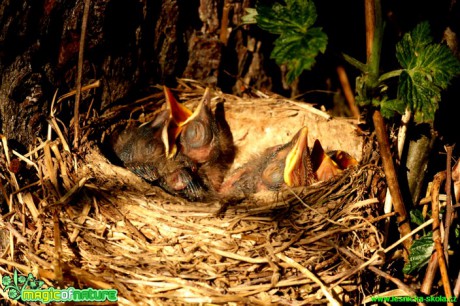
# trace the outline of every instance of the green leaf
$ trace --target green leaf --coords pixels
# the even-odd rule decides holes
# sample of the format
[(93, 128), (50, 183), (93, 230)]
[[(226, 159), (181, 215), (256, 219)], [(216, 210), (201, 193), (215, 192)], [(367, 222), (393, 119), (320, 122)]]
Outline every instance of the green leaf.
[(409, 262), (405, 265), (403, 269), (403, 273), (409, 274), (417, 270), (419, 270), (427, 264), (432, 253), (434, 245), (432, 238), (432, 232), (429, 233), (414, 241), (410, 249)]
[(327, 45), (327, 36), (322, 32), (321, 28), (312, 28), (304, 35), (297, 33), (287, 33), (283, 34), (275, 41), (273, 50), (270, 57), (275, 60), (278, 65), (286, 64), (288, 69), (287, 78), (287, 82), (290, 83), (296, 78), (305, 70), (310, 70), (315, 63), (315, 58), (319, 52), (324, 53)]
[(441, 98), (441, 91), (447, 88), (452, 78), (460, 74), (460, 63), (447, 46), (442, 44), (435, 44), (430, 34), (430, 27), (428, 22), (422, 22), (413, 29), (410, 33), (406, 33), (403, 38), (396, 46), (396, 56), (399, 63), (404, 69), (399, 76), (398, 96), (414, 113), (414, 118), (416, 122), (432, 122), (438, 108), (438, 104)]
[(419, 225), (423, 224), (425, 220), (424, 219), (423, 215), (421, 211), (417, 209), (415, 209), (410, 211), (410, 216), (411, 222), (417, 225)]
[(406, 33), (401, 41), (397, 44), (396, 49), (396, 56), (399, 62), (403, 68), (412, 68), (417, 66), (417, 58), (422, 54), (425, 47), (434, 41), (430, 35), (430, 27), (428, 22), (422, 22), (415, 27), (410, 33)]
[(297, 32), (307, 33), (309, 27), (313, 25), (317, 18), (316, 7), (312, 1), (304, 0), (286, 0), (286, 5), (282, 5), (281, 3), (276, 3), (271, 6), (257, 5), (256, 7), (258, 14), (256, 17), (257, 23), (259, 27), (274, 34), (281, 34), (292, 31)]
[(403, 101), (398, 99), (393, 99), (389, 100), (385, 99), (380, 102), (381, 112), (383, 117), (388, 118), (393, 118), (396, 112), (401, 114), (404, 113), (405, 109), (405, 105)]
[(255, 18), (259, 27), (274, 34), (280, 35), (274, 43), (274, 48), (271, 54), (271, 58), (275, 60), (278, 65), (286, 65), (288, 70), (286, 77), (288, 83), (292, 83), (305, 70), (310, 70), (315, 63), (315, 59), (319, 52), (324, 53), (327, 45), (327, 35), (318, 27), (312, 27), (316, 20), (317, 16), (315, 5), (312, 1), (304, 0), (286, 0), (284, 5), (280, 3), (276, 3), (271, 6), (257, 5), (257, 14)]
[(257, 22), (256, 18), (258, 14), (257, 9), (253, 8), (245, 8), (245, 10), (247, 14), (242, 16), (242, 23), (245, 24), (256, 24)]
[(426, 81), (427, 76), (419, 71), (403, 71), (400, 76), (399, 82), (398, 95), (414, 112), (414, 118), (416, 122), (430, 122), (434, 120), (435, 113), (436, 113), (441, 96), (441, 92), (439, 88), (435, 86), (432, 82)]

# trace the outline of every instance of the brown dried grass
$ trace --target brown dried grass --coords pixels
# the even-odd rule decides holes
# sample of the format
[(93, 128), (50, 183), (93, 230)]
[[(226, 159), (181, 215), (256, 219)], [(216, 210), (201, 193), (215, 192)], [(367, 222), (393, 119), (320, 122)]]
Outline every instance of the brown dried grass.
[[(239, 203), (191, 203), (167, 194), (157, 187), (149, 185), (127, 170), (113, 165), (105, 158), (92, 138), (95, 124), (108, 126), (117, 121), (120, 113), (126, 113), (127, 106), (112, 109), (83, 128), (82, 144), (78, 153), (71, 151), (55, 117), (50, 118), (50, 126), (55, 132), (24, 155), (11, 152), (4, 140), (2, 147), (6, 157), (6, 166), (3, 173), (1, 191), (10, 210), (0, 218), (0, 274), (11, 274), (13, 267), (25, 274), (31, 272), (50, 286), (61, 287), (118, 289), (120, 305), (136, 304), (142, 305), (213, 304), (248, 305), (347, 303), (356, 304), (362, 299), (362, 280), (368, 272), (358, 269), (356, 259), (338, 250), (345, 248), (362, 261), (367, 261), (381, 247), (382, 235), (378, 228), (378, 194), (383, 187), (382, 174), (369, 149), (361, 157), (361, 166), (346, 171), (340, 177), (305, 188), (283, 190), (278, 193), (258, 194)], [(9, 170), (11, 156), (19, 157), (35, 174), (37, 181), (22, 185), (16, 173)], [(161, 95), (154, 95), (129, 106), (130, 115), (135, 117), (157, 111)], [(198, 97), (202, 88), (185, 88), (181, 94), (188, 98)], [(225, 99), (242, 100), (225, 94)]]

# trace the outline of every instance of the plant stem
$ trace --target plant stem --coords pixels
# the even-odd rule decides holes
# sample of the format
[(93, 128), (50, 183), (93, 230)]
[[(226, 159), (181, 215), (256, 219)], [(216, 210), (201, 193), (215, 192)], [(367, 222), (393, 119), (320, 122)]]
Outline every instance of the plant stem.
[[(410, 226), (399, 185), (390, 149), (389, 141), (387, 132), (382, 115), (379, 110), (375, 110), (372, 118), (374, 123), (377, 138), (387, 183), (393, 202), (394, 211), (398, 213), (397, 220), (399, 224), (399, 231), (403, 236), (411, 232)], [(367, 48), (367, 63), (369, 76), (366, 82), (367, 91), (372, 92), (378, 86), (379, 74), (379, 66), (383, 36), (383, 26), (381, 12), (381, 5), (380, 0), (365, 0), (365, 9)], [(406, 261), (408, 260), (408, 253), (413, 240), (410, 238), (404, 241), (404, 245), (406, 252), (404, 253)]]
[(369, 63), (371, 59), (371, 57), (373, 50), (373, 45), (375, 30), (375, 24), (376, 20), (375, 15), (375, 8), (376, 4), (372, 1), (368, 1), (366, 0), (365, 3), (365, 11), (366, 33), (366, 48), (367, 62)]
[(394, 77), (398, 77), (402, 73), (403, 69), (397, 69), (399, 70), (394, 70), (383, 74), (378, 78), (378, 82), (380, 83), (390, 78)]
[[(438, 262), (441, 276), (442, 283), (444, 288), (445, 296), (449, 299), (452, 297), (452, 293), (450, 283), (447, 266), (446, 259), (444, 255), (444, 250), (442, 246), (442, 242), (440, 230), (439, 211), (439, 196), (440, 188), (442, 183), (446, 178), (446, 171), (443, 171), (436, 174), (433, 181), (433, 186), (431, 198), (433, 225), (432, 223), (433, 233), (433, 240), (437, 255)], [(453, 303), (449, 303), (446, 305), (453, 305)], [(448, 239), (445, 236), (444, 239)]]
[(350, 56), (346, 54), (342, 54), (345, 60), (350, 64), (359, 70), (363, 73), (367, 73), (367, 65)]
[(437, 272), (439, 265), (438, 257), (437, 252), (433, 252), (431, 256), (428, 263), (423, 281), (420, 287), (420, 292), (426, 295), (430, 295), (431, 293), (433, 283), (434, 279), (437, 274), (436, 272)]
[[(403, 236), (409, 233), (411, 230), (410, 226), (399, 185), (397, 174), (394, 166), (387, 133), (383, 118), (380, 111), (376, 110), (373, 115), (373, 119), (378, 143), (379, 143), (379, 147), (387, 183), (393, 202), (393, 207), (395, 212), (398, 213), (397, 221), (399, 225), (399, 231)], [(412, 239), (410, 238), (404, 241), (404, 246), (407, 252), (408, 252), (412, 243)]]
[(380, 0), (365, 0), (365, 8), (366, 16), (365, 14), (366, 24), (366, 31), (367, 59), (367, 64), (368, 68), (369, 76), (366, 83), (369, 89), (375, 88), (378, 84), (379, 70), (380, 59), (382, 42), (383, 38), (383, 26), (381, 14), (381, 5)]
[(446, 169), (446, 177), (445, 190), (447, 198), (446, 201), (446, 208), (445, 219), (444, 234), (443, 245), (447, 263), (448, 263), (448, 258), (447, 253), (449, 248), (449, 244), (450, 228), (452, 224), (454, 216), (454, 210), (452, 206), (452, 167), (451, 163), (453, 150), (455, 145), (451, 146), (446, 146), (445, 149), (447, 154)]
[(337, 69), (337, 73), (344, 92), (344, 95), (351, 111), (356, 120), (360, 121), (360, 112), (358, 107), (356, 104), (355, 97), (350, 85), (347, 74), (343, 66), (338, 66)]

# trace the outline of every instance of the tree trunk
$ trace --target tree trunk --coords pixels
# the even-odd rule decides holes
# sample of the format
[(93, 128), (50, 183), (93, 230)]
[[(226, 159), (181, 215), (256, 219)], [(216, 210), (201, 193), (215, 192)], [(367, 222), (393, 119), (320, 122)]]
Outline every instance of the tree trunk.
[[(82, 86), (86, 85), (95, 80), (101, 80), (101, 85), (97, 90), (83, 93), (79, 111), (83, 114), (88, 110), (90, 103), (97, 112), (114, 103), (127, 103), (146, 94), (150, 85), (159, 84), (175, 85), (176, 77), (187, 77), (239, 93), (245, 90), (244, 84), (267, 89), (271, 89), (271, 80), (264, 71), (261, 40), (243, 26), (238, 27), (245, 8), (254, 5), (254, 1), (216, 0), (186, 1), (182, 0), (140, 1), (91, 0), (85, 42)], [(54, 0), (26, 1), (0, 0), (0, 117), (1, 131), (15, 148), (23, 152), (37, 137), (44, 138), (53, 95), (57, 91), (59, 96), (75, 89), (80, 38), (84, 1)], [(69, 99), (59, 105), (59, 117), (68, 127), (73, 116), (73, 100)]]

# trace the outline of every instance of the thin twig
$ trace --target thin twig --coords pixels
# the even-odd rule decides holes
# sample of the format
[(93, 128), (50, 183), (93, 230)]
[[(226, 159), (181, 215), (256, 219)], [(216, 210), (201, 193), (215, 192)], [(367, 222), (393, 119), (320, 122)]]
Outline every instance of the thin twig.
[(400, 239), (388, 247), (384, 249), (385, 254), (386, 253), (393, 249), (395, 247), (406, 239), (414, 235), (415, 233), (429, 225), (433, 223), (433, 220), (429, 219), (431, 220), (428, 220), (422, 224), (420, 225), (409, 233), (400, 238)]
[(454, 296), (456, 296), (458, 298), (460, 294), (460, 271), (459, 271), (456, 282), (454, 289)]
[[(81, 92), (87, 91), (91, 89), (99, 88), (101, 83), (100, 80), (97, 80), (87, 85), (81, 87)], [(73, 90), (61, 96), (57, 99), (56, 104), (58, 104), (64, 100), (64, 99), (68, 98), (77, 94), (77, 90)]]
[[(403, 282), (397, 278), (393, 277), (387, 273), (382, 271), (376, 267), (374, 266), (368, 266), (369, 270), (370, 270), (376, 274), (383, 277), (388, 280), (394, 283), (398, 288), (402, 290), (408, 295), (413, 297), (417, 296), (415, 292), (407, 285)], [(366, 263), (352, 252), (349, 250), (343, 247), (333, 246), (337, 249), (351, 259), (357, 263), (360, 267), (366, 266)], [(328, 243), (332, 244), (332, 242), (328, 241)]]
[(423, 281), (420, 288), (420, 292), (428, 296), (429, 295), (431, 294), (432, 285), (438, 269), (439, 263), (437, 256), (437, 252), (433, 252), (431, 256), (427, 265)]
[(446, 200), (446, 208), (444, 234), (443, 244), (444, 252), (446, 258), (447, 264), (449, 263), (447, 254), (449, 245), (449, 239), (450, 227), (451, 227), (454, 215), (454, 211), (452, 205), (452, 170), (451, 172), (452, 167), (451, 163), (454, 146), (446, 146), (445, 149), (447, 154), (446, 167), (446, 173), (445, 192), (447, 197)]
[(355, 98), (349, 82), (347, 74), (343, 66), (338, 66), (337, 69), (337, 73), (344, 92), (344, 95), (351, 111), (354, 117), (359, 121), (360, 117), (360, 113), (359, 109), (356, 104)]
[(338, 300), (334, 298), (332, 294), (326, 286), (322, 283), (320, 279), (306, 268), (299, 264), (297, 262), (281, 253), (275, 255), (277, 256), (277, 257), (285, 262), (292, 267), (296, 269), (300, 272), (304, 274), (318, 285), (319, 285), (323, 293), (329, 302), (330, 305), (339, 305), (343, 304), (338, 301)]
[[(380, 254), (376, 253), (370, 258), (370, 259), (365, 262), (360, 263), (360, 266), (356, 267), (346, 275), (334, 284), (338, 285), (346, 279), (350, 277), (354, 274), (373, 264), (375, 262), (380, 260), (381, 258)], [(412, 231), (401, 238), (390, 246), (382, 250), (382, 252), (386, 254), (413, 235), (422, 229), (433, 223), (433, 220), (430, 219), (422, 224)]]
[[(433, 222), (432, 226), (433, 230), (433, 239), (435, 247), (437, 254), (441, 278), (446, 296), (449, 300), (452, 296), (451, 287), (448, 274), (446, 260), (444, 254), (443, 248), (441, 242), (440, 226), (439, 215), (439, 191), (442, 183), (446, 177), (446, 171), (443, 171), (436, 174), (433, 181), (432, 200), (432, 216)], [(448, 305), (453, 305), (453, 303), (449, 303)]]
[[(409, 221), (400, 189), (397, 174), (394, 165), (392, 157), (387, 133), (383, 118), (379, 111), (375, 111), (373, 117), (377, 139), (380, 146), (380, 151), (385, 174), (389, 190), (392, 196), (394, 209), (398, 214), (397, 220), (399, 224), (399, 228), (401, 235), (406, 235), (411, 232)], [(406, 261), (408, 257), (408, 252), (412, 243), (412, 239), (410, 238), (404, 241), (404, 246), (406, 250), (405, 255)]]
[(85, 0), (83, 16), (81, 28), (80, 44), (79, 49), (78, 64), (77, 71), (76, 88), (76, 92), (74, 110), (74, 148), (77, 148), (79, 145), (79, 108), (80, 104), (81, 94), (82, 85), (81, 85), (83, 69), (84, 53), (85, 40), (87, 27), (88, 16), (89, 14), (90, 0)]
[(281, 100), (284, 102), (290, 103), (300, 107), (312, 113), (322, 117), (328, 120), (329, 120), (332, 118), (329, 114), (318, 109), (314, 107), (309, 104), (304, 102), (300, 102), (291, 100)]

